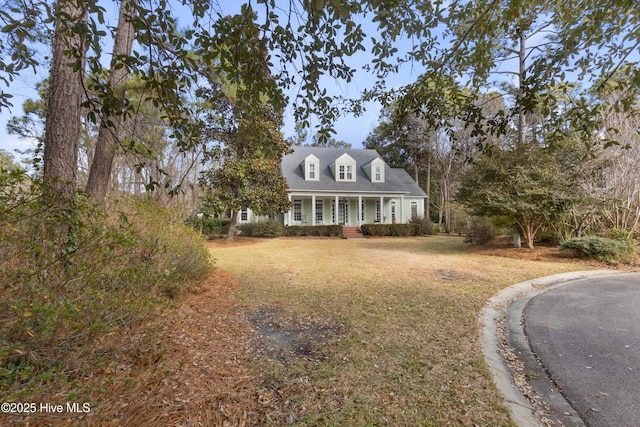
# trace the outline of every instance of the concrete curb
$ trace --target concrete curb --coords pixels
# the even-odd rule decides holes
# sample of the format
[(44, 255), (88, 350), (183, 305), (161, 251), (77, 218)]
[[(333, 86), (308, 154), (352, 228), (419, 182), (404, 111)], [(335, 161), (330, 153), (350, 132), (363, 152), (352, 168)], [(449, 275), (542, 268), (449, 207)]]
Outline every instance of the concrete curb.
[[(507, 333), (506, 328), (508, 322), (512, 329), (522, 329), (521, 314), (525, 303), (538, 293), (543, 292), (554, 285), (581, 279), (614, 275), (622, 273), (614, 270), (594, 270), (565, 273), (542, 277), (519, 283), (503, 290), (488, 300), (480, 313), (478, 320), (479, 335), (482, 351), (497, 388), (504, 395), (506, 404), (510, 410), (514, 422), (520, 427), (533, 427), (549, 425), (542, 412), (534, 406), (535, 397), (527, 392), (524, 376), (514, 371), (514, 367), (521, 363), (511, 349), (506, 337)], [(509, 313), (509, 308), (518, 298), (527, 297), (526, 301), (519, 304), (516, 308), (516, 312)], [(561, 395), (553, 398), (562, 406), (566, 405), (567, 410), (574, 411)], [(581, 420), (577, 419), (574, 425), (580, 425)], [(524, 330), (517, 334), (524, 336)], [(574, 414), (569, 415), (575, 419)]]

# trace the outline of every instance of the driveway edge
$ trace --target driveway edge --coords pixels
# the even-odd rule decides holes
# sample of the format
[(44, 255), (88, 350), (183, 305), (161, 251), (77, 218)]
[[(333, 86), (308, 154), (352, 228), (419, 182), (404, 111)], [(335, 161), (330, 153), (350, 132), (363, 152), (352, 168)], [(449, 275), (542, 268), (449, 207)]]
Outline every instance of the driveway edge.
[[(557, 274), (534, 279), (519, 283), (504, 289), (489, 299), (480, 312), (478, 320), (479, 337), (482, 351), (496, 386), (503, 395), (515, 423), (520, 427), (530, 427), (545, 426), (551, 424), (541, 409), (536, 407), (539, 402), (534, 392), (527, 383), (526, 375), (522, 373), (524, 364), (514, 352), (510, 343), (507, 339), (507, 328), (521, 340), (526, 339), (522, 326), (522, 309), (530, 298), (554, 285), (575, 280), (619, 274), (623, 272), (613, 270), (591, 270)], [(565, 406), (568, 412), (574, 411), (559, 393), (553, 398), (557, 405)], [(525, 296), (529, 298), (509, 313), (510, 306), (517, 300)], [(578, 415), (567, 413), (572, 419)], [(578, 426), (582, 422), (578, 419), (574, 421)]]

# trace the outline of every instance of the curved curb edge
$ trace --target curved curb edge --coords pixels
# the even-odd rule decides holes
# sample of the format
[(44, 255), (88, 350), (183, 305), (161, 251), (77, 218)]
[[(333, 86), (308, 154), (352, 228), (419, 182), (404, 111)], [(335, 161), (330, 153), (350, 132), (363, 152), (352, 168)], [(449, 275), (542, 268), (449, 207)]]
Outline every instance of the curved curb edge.
[(513, 357), (505, 337), (506, 333), (505, 328), (509, 307), (519, 298), (526, 296), (530, 298), (554, 285), (581, 279), (614, 275), (624, 273), (616, 270), (591, 270), (557, 274), (521, 282), (504, 289), (489, 299), (480, 312), (478, 322), (479, 338), (483, 354), (497, 388), (503, 395), (515, 423), (521, 427), (534, 427), (548, 425), (543, 419), (542, 414), (535, 408), (531, 398), (526, 397), (523, 389), (516, 384), (516, 374), (507, 360)]

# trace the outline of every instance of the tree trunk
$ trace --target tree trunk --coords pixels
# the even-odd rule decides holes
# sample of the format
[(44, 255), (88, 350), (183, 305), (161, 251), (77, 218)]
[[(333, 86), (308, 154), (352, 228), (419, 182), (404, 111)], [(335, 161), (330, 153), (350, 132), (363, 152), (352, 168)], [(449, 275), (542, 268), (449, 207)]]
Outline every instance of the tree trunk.
[(49, 185), (58, 201), (59, 207), (63, 209), (69, 208), (75, 193), (77, 182), (78, 154), (81, 126), (81, 110), (86, 46), (82, 36), (73, 31), (87, 20), (83, 3), (72, 0), (62, 0), (57, 3), (55, 29), (52, 41), (52, 59), (48, 99), (47, 103), (44, 146), (44, 182)]
[(429, 220), (430, 221), (431, 220), (430, 207), (430, 200), (431, 172), (431, 159), (430, 156), (427, 165), (426, 197), (425, 202), (426, 206), (425, 207), (425, 218)]
[(451, 215), (450, 200), (449, 189), (450, 185), (449, 183), (448, 176), (443, 177), (443, 196), (444, 212), (445, 230), (447, 234), (451, 234)]
[(226, 239), (228, 241), (233, 241), (235, 237), (238, 212), (237, 210), (232, 210), (231, 213), (231, 221), (229, 225), (229, 228)]
[(122, 61), (122, 56), (130, 56), (134, 38), (134, 29), (130, 20), (131, 12), (136, 0), (121, 0), (119, 18), (114, 47), (108, 86), (109, 93), (104, 102), (106, 106), (103, 110), (95, 152), (89, 175), (86, 189), (87, 193), (99, 199), (104, 199), (108, 191), (115, 154), (116, 144), (121, 130), (124, 117), (122, 113), (124, 101), (124, 92), (123, 88), (128, 72)]
[(518, 117), (517, 140), (517, 148), (518, 150), (522, 149), (525, 145), (526, 117), (524, 107), (522, 103), (524, 96), (525, 88), (524, 88), (526, 76), (526, 39), (523, 30), (520, 30), (519, 37), (519, 41), (520, 47), (518, 57), (519, 55), (519, 69), (518, 78), (519, 82), (518, 93)]

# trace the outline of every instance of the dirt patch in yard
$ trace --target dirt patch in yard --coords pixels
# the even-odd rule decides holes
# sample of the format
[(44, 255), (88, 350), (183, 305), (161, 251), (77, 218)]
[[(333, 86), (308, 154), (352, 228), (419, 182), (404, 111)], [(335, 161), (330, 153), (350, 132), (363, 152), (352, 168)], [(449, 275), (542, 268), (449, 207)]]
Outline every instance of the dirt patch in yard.
[(280, 307), (261, 307), (245, 314), (254, 327), (256, 332), (253, 341), (254, 355), (257, 356), (285, 360), (289, 358), (300, 358), (311, 361), (322, 361), (325, 357), (322, 353), (322, 345), (328, 340), (339, 336), (342, 328), (322, 319), (289, 319)]

